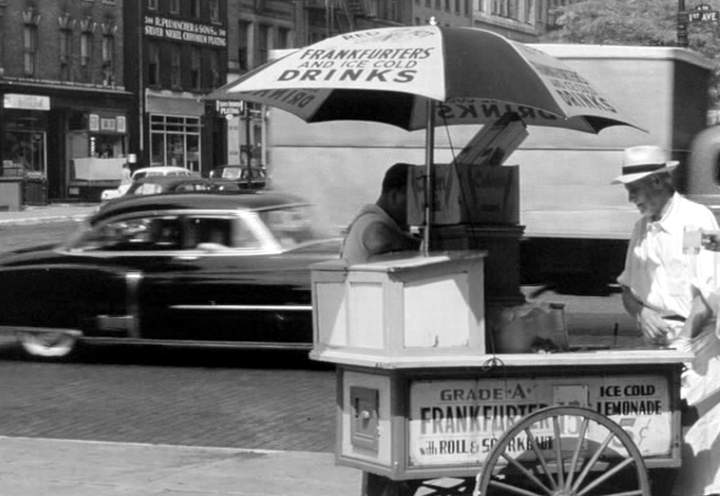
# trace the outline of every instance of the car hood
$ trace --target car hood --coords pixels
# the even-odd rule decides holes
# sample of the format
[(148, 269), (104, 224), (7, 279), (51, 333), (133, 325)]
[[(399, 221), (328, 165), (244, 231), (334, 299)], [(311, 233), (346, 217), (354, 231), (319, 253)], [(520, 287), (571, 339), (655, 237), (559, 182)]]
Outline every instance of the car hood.
[(60, 246), (57, 244), (46, 244), (18, 249), (0, 254), (0, 266), (15, 265), (36, 262), (58, 257), (57, 250)]

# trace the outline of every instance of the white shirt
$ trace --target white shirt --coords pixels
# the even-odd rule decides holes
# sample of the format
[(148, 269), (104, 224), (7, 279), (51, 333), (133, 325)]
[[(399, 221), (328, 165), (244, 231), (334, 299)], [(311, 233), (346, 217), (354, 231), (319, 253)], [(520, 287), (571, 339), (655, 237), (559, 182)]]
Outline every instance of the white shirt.
[(628, 248), (624, 270), (617, 279), (620, 284), (629, 288), (636, 297), (646, 305), (666, 315), (688, 316), (692, 300), (692, 285), (704, 292), (709, 288), (716, 288), (716, 253), (702, 248), (696, 253), (683, 249), (684, 230), (718, 230), (718, 225), (713, 214), (707, 207), (689, 200), (675, 193), (666, 206), (661, 218), (655, 222), (644, 216), (635, 224)]

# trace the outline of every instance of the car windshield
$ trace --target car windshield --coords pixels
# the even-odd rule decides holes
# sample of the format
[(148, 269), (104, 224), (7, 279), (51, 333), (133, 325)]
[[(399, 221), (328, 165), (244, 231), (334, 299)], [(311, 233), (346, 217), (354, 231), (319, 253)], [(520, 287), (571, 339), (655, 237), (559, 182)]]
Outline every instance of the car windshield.
[(322, 232), (315, 228), (316, 223), (313, 222), (314, 213), (312, 207), (308, 206), (295, 206), (291, 207), (285, 207), (260, 211), (259, 215), (265, 224), (284, 249), (289, 249), (303, 243), (324, 237)]

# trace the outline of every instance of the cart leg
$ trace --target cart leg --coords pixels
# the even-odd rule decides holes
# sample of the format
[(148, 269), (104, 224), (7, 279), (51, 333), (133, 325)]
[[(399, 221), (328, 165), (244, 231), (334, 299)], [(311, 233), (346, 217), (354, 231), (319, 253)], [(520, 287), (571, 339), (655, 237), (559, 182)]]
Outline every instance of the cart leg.
[(652, 493), (653, 496), (670, 496), (673, 488), (674, 481), (677, 475), (677, 469), (654, 469), (649, 471)]
[(362, 483), (362, 496), (413, 496), (417, 488), (415, 481), (395, 481), (386, 477), (367, 472), (363, 472)]
[(426, 480), (415, 480), (395, 481), (382, 476), (366, 472), (363, 472), (362, 487), (362, 496), (471, 496), (475, 481), (474, 478), (451, 478), (447, 477), (443, 478)]

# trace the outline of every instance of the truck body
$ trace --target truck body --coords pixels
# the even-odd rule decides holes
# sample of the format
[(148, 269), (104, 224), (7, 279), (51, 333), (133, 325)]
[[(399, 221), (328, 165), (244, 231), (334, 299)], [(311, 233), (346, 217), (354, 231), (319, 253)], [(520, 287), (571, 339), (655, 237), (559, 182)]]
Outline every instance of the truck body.
[[(526, 283), (552, 283), (579, 292), (603, 291), (622, 269), (627, 242), (638, 213), (623, 187), (610, 183), (620, 172), (623, 149), (633, 145), (656, 144), (667, 150), (681, 163), (676, 178), (680, 191), (720, 209), (717, 164), (720, 151), (720, 129), (710, 128), (702, 133), (704, 145), (691, 149), (693, 141), (707, 126), (708, 90), (712, 66), (708, 60), (689, 50), (677, 48), (552, 44), (533, 45), (560, 59), (579, 72), (647, 133), (627, 126), (615, 126), (594, 134), (554, 128), (528, 127), (529, 136), (504, 164), (519, 165), (520, 224), (525, 227), (521, 248), (521, 280)], [(344, 227), (363, 204), (376, 201), (384, 171), (396, 161), (424, 164), (425, 130), (411, 132), (372, 122), (333, 122), (308, 124), (286, 112), (270, 108), (268, 117), (267, 162), (273, 187), (298, 192), (317, 204), (329, 223)], [(435, 163), (450, 163), (478, 130), (480, 125), (435, 128)], [(705, 148), (715, 146), (713, 157)]]

